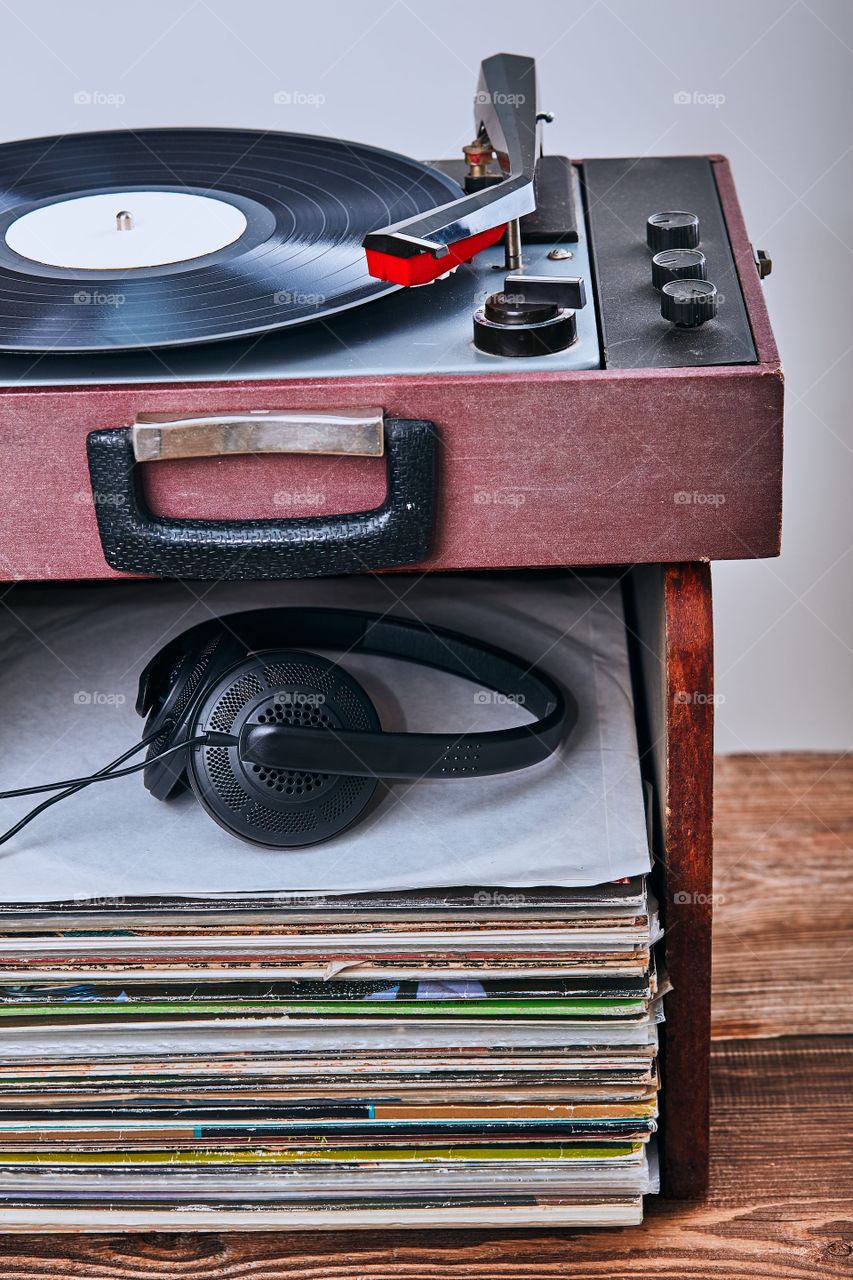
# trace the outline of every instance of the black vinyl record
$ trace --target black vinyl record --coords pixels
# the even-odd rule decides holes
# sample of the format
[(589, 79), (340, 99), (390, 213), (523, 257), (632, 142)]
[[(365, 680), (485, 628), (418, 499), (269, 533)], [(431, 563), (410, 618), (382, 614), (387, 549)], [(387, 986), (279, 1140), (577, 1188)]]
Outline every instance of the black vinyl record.
[[(317, 320), (396, 289), (368, 275), (362, 241), (367, 232), (459, 198), (462, 189), (439, 171), (401, 155), (335, 139), (296, 134), (210, 129), (160, 129), (87, 133), (0, 145), (0, 350), (12, 352), (92, 352), (182, 345), (244, 336)], [(119, 236), (124, 256), (132, 258), (140, 241), (150, 244), (152, 219), (156, 234), (148, 265), (80, 266), (87, 256), (58, 243), (43, 221), (20, 219), (43, 211), (67, 219), (70, 201), (114, 194), (122, 199), (98, 203), (100, 244)], [(176, 205), (185, 224), (187, 208), (205, 213), (213, 199), (220, 214), (243, 229), (229, 243), (169, 261), (174, 231), (192, 240), (194, 228), (168, 226)], [(134, 194), (151, 192), (208, 198), (167, 202), (168, 215), (148, 216), (148, 230), (134, 223)], [(92, 201), (75, 204), (76, 217), (91, 217)], [(118, 214), (129, 213), (130, 227), (118, 228)], [(157, 262), (159, 235), (166, 246)]]

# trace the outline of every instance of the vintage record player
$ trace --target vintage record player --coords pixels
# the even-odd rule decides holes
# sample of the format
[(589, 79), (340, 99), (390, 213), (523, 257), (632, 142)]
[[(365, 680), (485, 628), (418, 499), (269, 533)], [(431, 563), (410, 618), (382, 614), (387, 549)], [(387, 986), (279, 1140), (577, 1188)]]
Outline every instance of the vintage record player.
[(726, 160), (719, 156), (588, 160), (579, 164), (541, 151), (548, 118), (538, 111), (533, 60), (503, 53), (484, 61), (474, 108), (474, 134), (463, 159), (426, 164), (359, 144), (302, 135), (183, 129), (84, 134), (7, 144), (0, 149), (3, 189), (0, 246), (0, 427), (4, 446), (2, 570), (7, 578), (89, 578), (124, 573), (194, 577), (275, 577), (416, 565), (429, 569), (733, 558), (776, 554), (779, 534), (782, 379), (758, 280), (770, 264), (749, 245)]
[[(544, 148), (551, 119), (538, 108), (534, 60), (500, 53), (482, 62), (470, 142), (457, 159), (420, 161), (355, 142), (296, 134), (178, 128), (66, 135), (0, 145), (0, 576), (23, 596), (59, 579), (77, 592), (168, 591), (158, 579), (213, 582), (266, 579), (284, 597), (284, 580), (396, 571), (573, 570), (600, 569), (616, 591), (630, 662), (622, 690), (636, 726), (654, 864), (650, 884), (663, 916), (669, 992), (662, 1039), (662, 1179), (670, 1196), (700, 1194), (707, 1176), (713, 722), (710, 560), (773, 556), (779, 550), (783, 378), (761, 292), (770, 261), (749, 243), (728, 163), (721, 155), (574, 160)], [(91, 580), (145, 578), (141, 587)]]

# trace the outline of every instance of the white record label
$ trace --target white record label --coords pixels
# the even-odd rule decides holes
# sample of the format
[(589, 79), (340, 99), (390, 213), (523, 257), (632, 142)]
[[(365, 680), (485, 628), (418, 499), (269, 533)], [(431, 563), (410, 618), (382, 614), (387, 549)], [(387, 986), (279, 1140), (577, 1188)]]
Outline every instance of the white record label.
[[(50, 266), (94, 271), (138, 269), (191, 260), (214, 252), (236, 241), (246, 230), (248, 220), (232, 203), (209, 196), (174, 192), (137, 190), (72, 198), (33, 209), (11, 223), (4, 236), (10, 249), (23, 257)], [(129, 214), (130, 229), (119, 229), (118, 220), (127, 225), (127, 217), (119, 219), (118, 214)]]

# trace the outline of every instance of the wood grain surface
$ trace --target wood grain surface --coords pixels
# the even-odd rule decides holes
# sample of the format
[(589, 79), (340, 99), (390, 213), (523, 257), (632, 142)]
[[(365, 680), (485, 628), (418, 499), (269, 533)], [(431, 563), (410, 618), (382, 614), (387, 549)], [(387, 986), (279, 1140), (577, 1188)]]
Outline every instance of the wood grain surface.
[(853, 767), (850, 760), (824, 754), (725, 758), (717, 761), (717, 894), (715, 906), (714, 1021), (716, 1040), (712, 1050), (711, 1190), (705, 1201), (686, 1205), (650, 1200), (642, 1228), (544, 1233), (530, 1231), (423, 1234), (343, 1233), (0, 1237), (0, 1276), (44, 1280), (395, 1280), (544, 1280), (551, 1277), (654, 1277), (658, 1280), (806, 1280), (853, 1275), (853, 1009), (853, 906), (849, 882), (849, 833), (853, 818)]
[(850, 853), (853, 836), (853, 755), (832, 756), (816, 753), (720, 757), (717, 762), (713, 986), (713, 1035), (718, 1038), (787, 1035), (827, 1035), (853, 1033), (853, 880)]
[(666, 1020), (661, 1029), (663, 1091), (660, 1105), (661, 1131), (664, 1153), (661, 1169), (663, 1194), (681, 1200), (702, 1195), (709, 1182), (709, 1055), (711, 1035), (712, 913), (713, 701), (713, 628), (710, 566), (706, 564), (667, 565), (664, 572), (666, 598), (665, 737), (667, 783), (663, 816), (664, 846), (660, 887), (666, 963), (673, 990), (668, 994)]

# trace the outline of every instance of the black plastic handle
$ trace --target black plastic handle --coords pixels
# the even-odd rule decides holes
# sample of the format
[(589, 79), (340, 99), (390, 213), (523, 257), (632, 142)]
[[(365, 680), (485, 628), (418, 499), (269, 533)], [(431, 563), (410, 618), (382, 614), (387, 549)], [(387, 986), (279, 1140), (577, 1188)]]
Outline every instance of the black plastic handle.
[(433, 422), (390, 418), (384, 424), (387, 484), (386, 498), (378, 508), (351, 514), (237, 521), (171, 518), (155, 515), (146, 505), (129, 427), (93, 432), (87, 436), (88, 463), (101, 542), (106, 562), (115, 570), (134, 574), (192, 579), (247, 580), (315, 577), (392, 568), (416, 563), (427, 556), (432, 541), (435, 507), (437, 436)]

